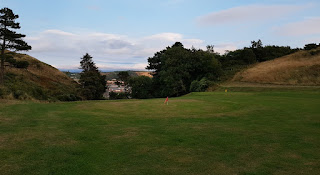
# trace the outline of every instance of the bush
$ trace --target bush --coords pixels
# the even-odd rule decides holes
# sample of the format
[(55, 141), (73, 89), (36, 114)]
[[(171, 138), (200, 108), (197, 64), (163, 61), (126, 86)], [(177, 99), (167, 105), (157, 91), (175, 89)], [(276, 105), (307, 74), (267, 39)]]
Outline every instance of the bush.
[(127, 99), (130, 94), (124, 92), (120, 93), (113, 92), (109, 92), (109, 98), (110, 100), (123, 99)]
[(210, 81), (206, 80), (208, 79), (204, 77), (205, 78), (203, 78), (199, 81), (195, 80), (191, 83), (190, 87), (190, 91), (193, 92), (202, 92), (206, 91), (210, 84)]
[(47, 100), (48, 98), (47, 94), (43, 91), (43, 89), (39, 87), (36, 87), (32, 89), (32, 96), (37, 99), (40, 100)]
[(16, 61), (15, 67), (18, 68), (27, 68), (29, 66), (29, 62), (25, 61)]
[(0, 87), (0, 97), (1, 99), (4, 95), (5, 94), (3, 89)]
[(17, 90), (13, 92), (14, 99), (15, 98), (20, 100), (24, 100), (28, 98), (28, 97), (24, 91), (20, 90)]
[(15, 65), (16, 64), (16, 60), (10, 55), (6, 55), (5, 60), (7, 62), (11, 64), (11, 65)]
[(310, 50), (314, 49), (318, 47), (316, 43), (312, 43), (310, 44), (306, 44), (304, 48), (306, 50)]
[(320, 54), (320, 50), (315, 50), (317, 51), (312, 50), (311, 52), (310, 50), (310, 53), (312, 56)]
[(81, 98), (73, 94), (65, 94), (58, 96), (58, 100), (63, 101), (76, 101), (81, 100)]
[(129, 85), (131, 86), (132, 90), (132, 97), (134, 98), (143, 99), (152, 98), (152, 79), (149, 77), (144, 76), (140, 76), (138, 77), (134, 77), (129, 80)]

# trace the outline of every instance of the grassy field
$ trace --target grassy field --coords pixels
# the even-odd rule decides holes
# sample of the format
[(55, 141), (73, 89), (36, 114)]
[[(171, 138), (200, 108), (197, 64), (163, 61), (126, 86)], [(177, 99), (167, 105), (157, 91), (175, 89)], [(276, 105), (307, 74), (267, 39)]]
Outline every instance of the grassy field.
[(220, 92), (194, 93), (178, 98), (170, 98), (168, 106), (163, 104), (164, 99), (104, 101), (61, 103), (40, 103), (5, 101), (0, 101), (0, 171), (2, 175), (11, 174), (118, 174), (249, 174), (304, 174), (311, 175), (320, 173), (320, 91), (273, 91), (271, 92)]

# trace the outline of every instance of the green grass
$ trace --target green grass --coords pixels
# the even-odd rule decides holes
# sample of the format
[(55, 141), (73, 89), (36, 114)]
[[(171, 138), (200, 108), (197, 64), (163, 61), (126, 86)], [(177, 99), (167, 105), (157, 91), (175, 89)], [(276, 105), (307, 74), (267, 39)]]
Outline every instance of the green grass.
[(77, 102), (67, 103), (28, 103), (14, 102), (0, 104), (0, 171), (2, 175), (11, 174), (114, 174), (231, 174), (249, 175), (256, 174), (320, 174), (320, 91), (273, 91), (271, 92), (218, 92), (194, 93), (178, 98), (170, 98), (168, 106), (163, 104), (164, 99), (104, 101)]

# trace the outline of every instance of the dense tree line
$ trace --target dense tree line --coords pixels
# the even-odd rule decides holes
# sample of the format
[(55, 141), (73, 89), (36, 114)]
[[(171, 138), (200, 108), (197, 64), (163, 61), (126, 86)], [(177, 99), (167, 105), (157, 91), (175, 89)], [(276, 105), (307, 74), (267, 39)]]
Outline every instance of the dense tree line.
[(309, 43), (311, 44), (306, 44), (304, 47), (305, 50), (310, 50), (315, 49), (319, 47), (320, 47), (320, 42), (318, 45), (315, 43)]
[[(226, 80), (225, 79), (233, 76), (235, 72), (246, 66), (257, 62), (261, 62), (274, 59), (280, 57), (293, 53), (300, 49), (292, 49), (288, 46), (277, 46), (273, 45), (263, 46), (262, 41), (258, 40), (259, 41), (252, 41), (251, 46), (233, 51), (228, 51), (222, 55), (214, 51), (214, 46), (212, 45), (207, 46), (207, 50), (195, 49), (185, 49), (181, 42), (176, 42), (174, 45), (156, 53), (155, 53), (153, 57), (148, 58), (148, 66), (145, 68), (153, 71), (153, 77), (152, 79), (144, 77), (136, 78), (129, 81), (129, 85), (132, 86), (133, 97), (136, 98), (164, 97), (169, 96), (180, 96), (192, 92), (196, 92), (205, 91), (213, 82)], [(314, 48), (314, 45), (306, 45), (307, 48)], [(229, 73), (230, 70), (236, 70)]]
[(270, 60), (287, 55), (299, 50), (300, 49), (292, 49), (288, 46), (277, 46), (273, 45), (263, 46), (262, 42), (263, 41), (260, 40), (256, 41), (252, 41), (250, 47), (244, 47), (243, 49), (239, 49), (234, 51), (228, 51), (223, 55), (217, 54), (215, 55), (218, 60), (219, 60), (223, 67), (229, 67), (235, 65), (248, 65), (253, 63), (266, 61)]

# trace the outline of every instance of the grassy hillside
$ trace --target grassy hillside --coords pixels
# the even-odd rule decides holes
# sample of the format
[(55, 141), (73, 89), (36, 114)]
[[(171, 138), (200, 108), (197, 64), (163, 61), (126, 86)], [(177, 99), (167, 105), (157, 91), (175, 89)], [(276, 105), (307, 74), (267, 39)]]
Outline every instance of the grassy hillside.
[(10, 52), (10, 54), (18, 61), (26, 61), (30, 64), (27, 69), (16, 68), (12, 66), (6, 67), (6, 71), (5, 80), (4, 86), (0, 86), (0, 98), (13, 99), (13, 98), (20, 99), (25, 99), (48, 100), (58, 100), (56, 99), (65, 100), (75, 98), (78, 96), (77, 92), (77, 88), (78, 84), (63, 73), (57, 69), (32, 57), (25, 54), (19, 54)]
[(0, 105), (0, 171), (2, 175), (13, 174), (148, 174), (241, 174), (278, 174), (284, 175), (298, 174), (315, 175), (320, 172), (320, 120), (319, 116), (320, 92), (316, 91), (249, 92), (228, 92), (194, 93), (178, 98), (169, 98), (169, 105), (163, 105), (164, 99), (138, 100), (100, 101), (43, 104), (43, 103), (18, 102), (6, 101), (5, 105)]
[(319, 49), (308, 51), (300, 51), (293, 54), (289, 55), (273, 60), (260, 63), (253, 66), (247, 69), (236, 74), (232, 81), (237, 82), (263, 83), (271, 84), (286, 85), (305, 85), (309, 86), (320, 85), (320, 47)]

